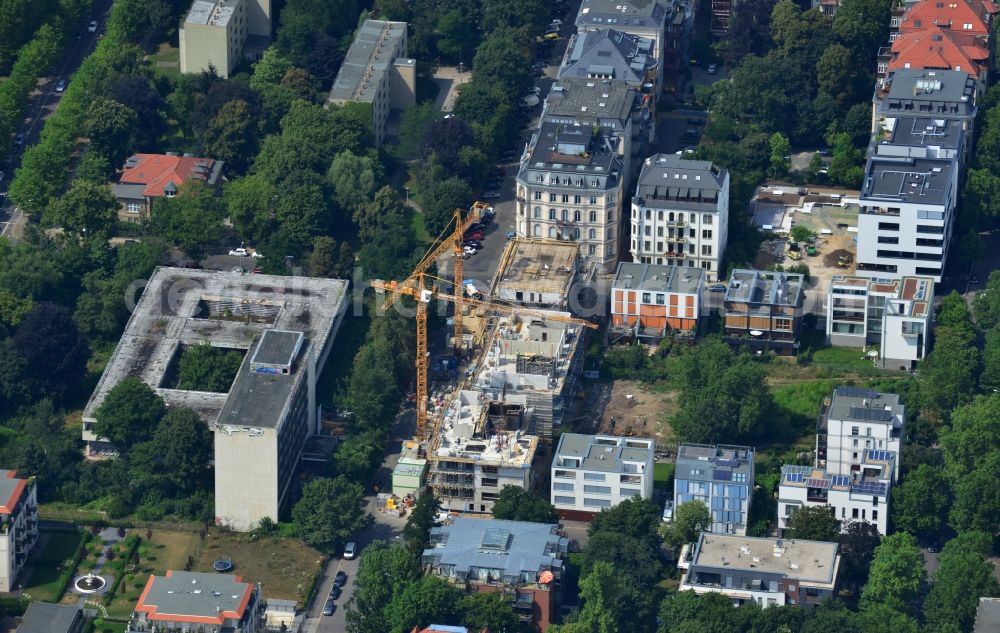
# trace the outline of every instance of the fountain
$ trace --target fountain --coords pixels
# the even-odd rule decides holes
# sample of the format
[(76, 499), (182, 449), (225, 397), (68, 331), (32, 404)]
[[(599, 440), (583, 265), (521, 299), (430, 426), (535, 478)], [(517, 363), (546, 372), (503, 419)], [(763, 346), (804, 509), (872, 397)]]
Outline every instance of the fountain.
[(106, 579), (95, 575), (90, 571), (86, 575), (78, 577), (75, 581), (74, 586), (77, 592), (84, 594), (92, 594), (100, 592), (106, 586)]

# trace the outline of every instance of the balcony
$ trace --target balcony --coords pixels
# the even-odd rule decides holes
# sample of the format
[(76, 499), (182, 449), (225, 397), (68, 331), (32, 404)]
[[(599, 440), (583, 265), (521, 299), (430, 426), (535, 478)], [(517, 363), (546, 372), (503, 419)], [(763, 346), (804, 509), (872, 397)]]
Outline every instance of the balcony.
[(894, 209), (878, 207), (861, 207), (860, 212), (862, 214), (893, 217), (899, 217), (900, 213), (899, 209)]

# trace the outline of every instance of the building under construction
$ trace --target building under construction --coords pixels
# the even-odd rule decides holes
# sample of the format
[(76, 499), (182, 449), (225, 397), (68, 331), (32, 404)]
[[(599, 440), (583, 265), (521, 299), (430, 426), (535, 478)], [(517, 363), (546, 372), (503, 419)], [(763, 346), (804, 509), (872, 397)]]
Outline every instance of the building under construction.
[[(482, 393), (487, 401), (522, 406), (530, 430), (544, 442), (551, 442), (554, 429), (561, 425), (565, 409), (576, 388), (576, 379), (581, 369), (583, 346), (579, 345), (582, 327), (576, 324), (562, 322), (537, 316), (514, 316), (500, 318), (496, 328), (486, 338), (482, 362), (473, 382), (473, 389)], [(561, 316), (570, 316), (564, 312), (553, 312)]]
[(458, 392), (445, 411), (437, 433), (431, 440), (427, 455), (429, 466), (428, 483), (445, 510), (468, 512), (490, 512), (502, 487), (510, 485), (529, 490), (534, 482), (532, 464), (538, 444), (538, 437), (527, 432), (529, 423), (523, 405), (489, 401), (482, 392), (463, 390)]
[(578, 245), (573, 242), (545, 240), (513, 239), (508, 242), (500, 262), (492, 295), (500, 299), (526, 306), (553, 309), (566, 309), (572, 286), (578, 275)]

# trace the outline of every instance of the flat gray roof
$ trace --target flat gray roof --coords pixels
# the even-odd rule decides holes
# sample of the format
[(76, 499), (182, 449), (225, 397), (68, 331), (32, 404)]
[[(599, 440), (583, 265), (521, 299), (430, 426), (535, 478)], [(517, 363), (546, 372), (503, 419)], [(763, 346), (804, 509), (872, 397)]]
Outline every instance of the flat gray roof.
[(792, 539), (759, 538), (701, 532), (691, 564), (694, 567), (724, 570), (742, 570), (760, 574), (775, 574), (805, 582), (828, 585), (835, 582), (839, 558), (837, 543)]
[(912, 116), (902, 116), (895, 118), (892, 131), (888, 139), (881, 140), (881, 144), (887, 144), (914, 147), (935, 146), (948, 149), (960, 149), (963, 143), (964, 131), (962, 122), (958, 119), (952, 119)]
[(644, 161), (636, 187), (636, 202), (644, 207), (718, 213), (717, 206), (721, 193), (728, 185), (728, 171), (715, 167), (710, 161), (692, 160), (669, 154), (655, 154)]
[(475, 569), (498, 570), (503, 580), (517, 584), (536, 582), (534, 578), (528, 581), (523, 580), (522, 574), (535, 574), (562, 569), (562, 557), (568, 552), (568, 539), (558, 534), (558, 525), (516, 521), (459, 517), (449, 525), (432, 528), (430, 535), (431, 546), (422, 553), (423, 564), (438, 568), (451, 568), (455, 574), (464, 575)]
[(254, 591), (254, 585), (242, 581), (242, 577), (226, 574), (178, 571), (169, 570), (165, 576), (150, 576), (143, 594), (134, 611), (147, 613), (147, 618), (170, 622), (172, 616), (183, 616), (209, 618), (223, 620), (227, 618), (240, 619), (247, 607)]
[(953, 172), (957, 167), (957, 158), (949, 160), (933, 159), (897, 158), (874, 156), (867, 161), (865, 177), (861, 192), (861, 198), (874, 200), (933, 204), (939, 206), (947, 206), (950, 201), (949, 187)]
[(30, 602), (15, 633), (69, 633), (72, 627), (78, 620), (82, 620), (81, 607), (77, 605), (62, 605), (39, 602)]
[(183, 406), (195, 410), (208, 422), (214, 422), (227, 400), (227, 394), (177, 390), (163, 384), (165, 374), (181, 346), (206, 343), (223, 348), (247, 350), (266, 329), (301, 332), (318, 351), (326, 349), (335, 321), (346, 305), (347, 281), (308, 277), (253, 274), (166, 267), (159, 267), (153, 273), (83, 413), (84, 422), (95, 422), (95, 413), (110, 389), (127, 377), (137, 377), (155, 390), (171, 406)]
[(778, 306), (798, 307), (801, 303), (803, 294), (803, 276), (797, 273), (762, 271), (747, 269), (737, 269), (731, 274), (725, 296), (725, 301), (732, 302)]
[(571, 37), (558, 73), (560, 80), (569, 78), (594, 79), (598, 80), (609, 77), (627, 82), (631, 85), (640, 85), (645, 82), (646, 73), (657, 66), (658, 62), (652, 53), (653, 42), (649, 39), (618, 30), (604, 28), (591, 31), (581, 31)]
[(604, 125), (610, 122), (615, 122), (619, 129), (624, 129), (631, 117), (631, 112), (636, 103), (638, 92), (624, 81), (616, 79), (590, 79), (567, 77), (559, 80), (552, 88), (545, 102), (543, 117), (554, 117), (563, 120), (572, 118), (584, 121), (596, 121)]
[(301, 362), (291, 368), (289, 373), (280, 373), (268, 368), (260, 369), (250, 360), (259, 352), (262, 339), (258, 339), (253, 345), (244, 360), (230, 390), (230, 395), (218, 417), (217, 424), (241, 427), (276, 428), (283, 419), (283, 412), (292, 394), (304, 375)]
[(384, 21), (367, 19), (358, 29), (338, 73), (329, 95), (329, 100), (336, 102), (356, 101), (365, 102), (373, 102), (383, 74), (387, 71), (397, 55), (406, 51), (400, 51), (400, 43), (406, 39), (407, 22)]
[(887, 93), (882, 97), (880, 109), (884, 115), (888, 116), (894, 113), (908, 113), (929, 116), (964, 117), (974, 116), (976, 111), (975, 98), (977, 81), (966, 72), (949, 70), (901, 69), (892, 72), (886, 80), (889, 84)]
[(973, 633), (995, 633), (1000, 630), (1000, 598), (980, 597), (977, 609)]
[[(678, 449), (675, 470), (675, 479), (731, 482), (733, 472), (749, 474), (753, 469), (754, 452), (752, 448), (743, 446), (687, 444), (681, 444)], [(752, 479), (748, 477), (743, 483), (753, 485)]]
[(576, 25), (580, 27), (604, 24), (624, 29), (637, 27), (648, 29), (663, 28), (665, 18), (667, 14), (666, 5), (659, 0), (583, 0), (576, 19)]
[(635, 462), (644, 463), (651, 458), (654, 451), (655, 441), (651, 439), (628, 437), (587, 435), (572, 433), (562, 433), (556, 451), (557, 463), (559, 457), (582, 457), (579, 470), (622, 473), (635, 471), (626, 469), (626, 462)]
[(905, 406), (901, 404), (899, 395), (891, 393), (881, 393), (871, 389), (841, 386), (835, 389), (831, 401), (828, 417), (833, 420), (865, 422), (869, 424), (876, 423), (893, 425), (905, 415)]
[(301, 332), (277, 330), (265, 330), (257, 347), (251, 358), (251, 362), (255, 364), (262, 364), (291, 366), (302, 344), (303, 336)]
[(618, 267), (613, 285), (615, 289), (636, 290), (654, 292), (668, 292), (694, 294), (703, 286), (705, 275), (704, 269), (663, 265), (645, 264), (621, 262)]
[(194, 0), (185, 19), (185, 24), (207, 25), (225, 28), (235, 11), (237, 3), (242, 0)]

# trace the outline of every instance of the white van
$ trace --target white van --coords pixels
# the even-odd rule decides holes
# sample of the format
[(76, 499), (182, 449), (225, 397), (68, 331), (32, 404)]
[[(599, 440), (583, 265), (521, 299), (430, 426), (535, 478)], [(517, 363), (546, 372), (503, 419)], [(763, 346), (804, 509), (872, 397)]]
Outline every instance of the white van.
[(343, 557), (344, 559), (349, 560), (353, 559), (356, 555), (356, 542), (350, 542), (345, 545)]

